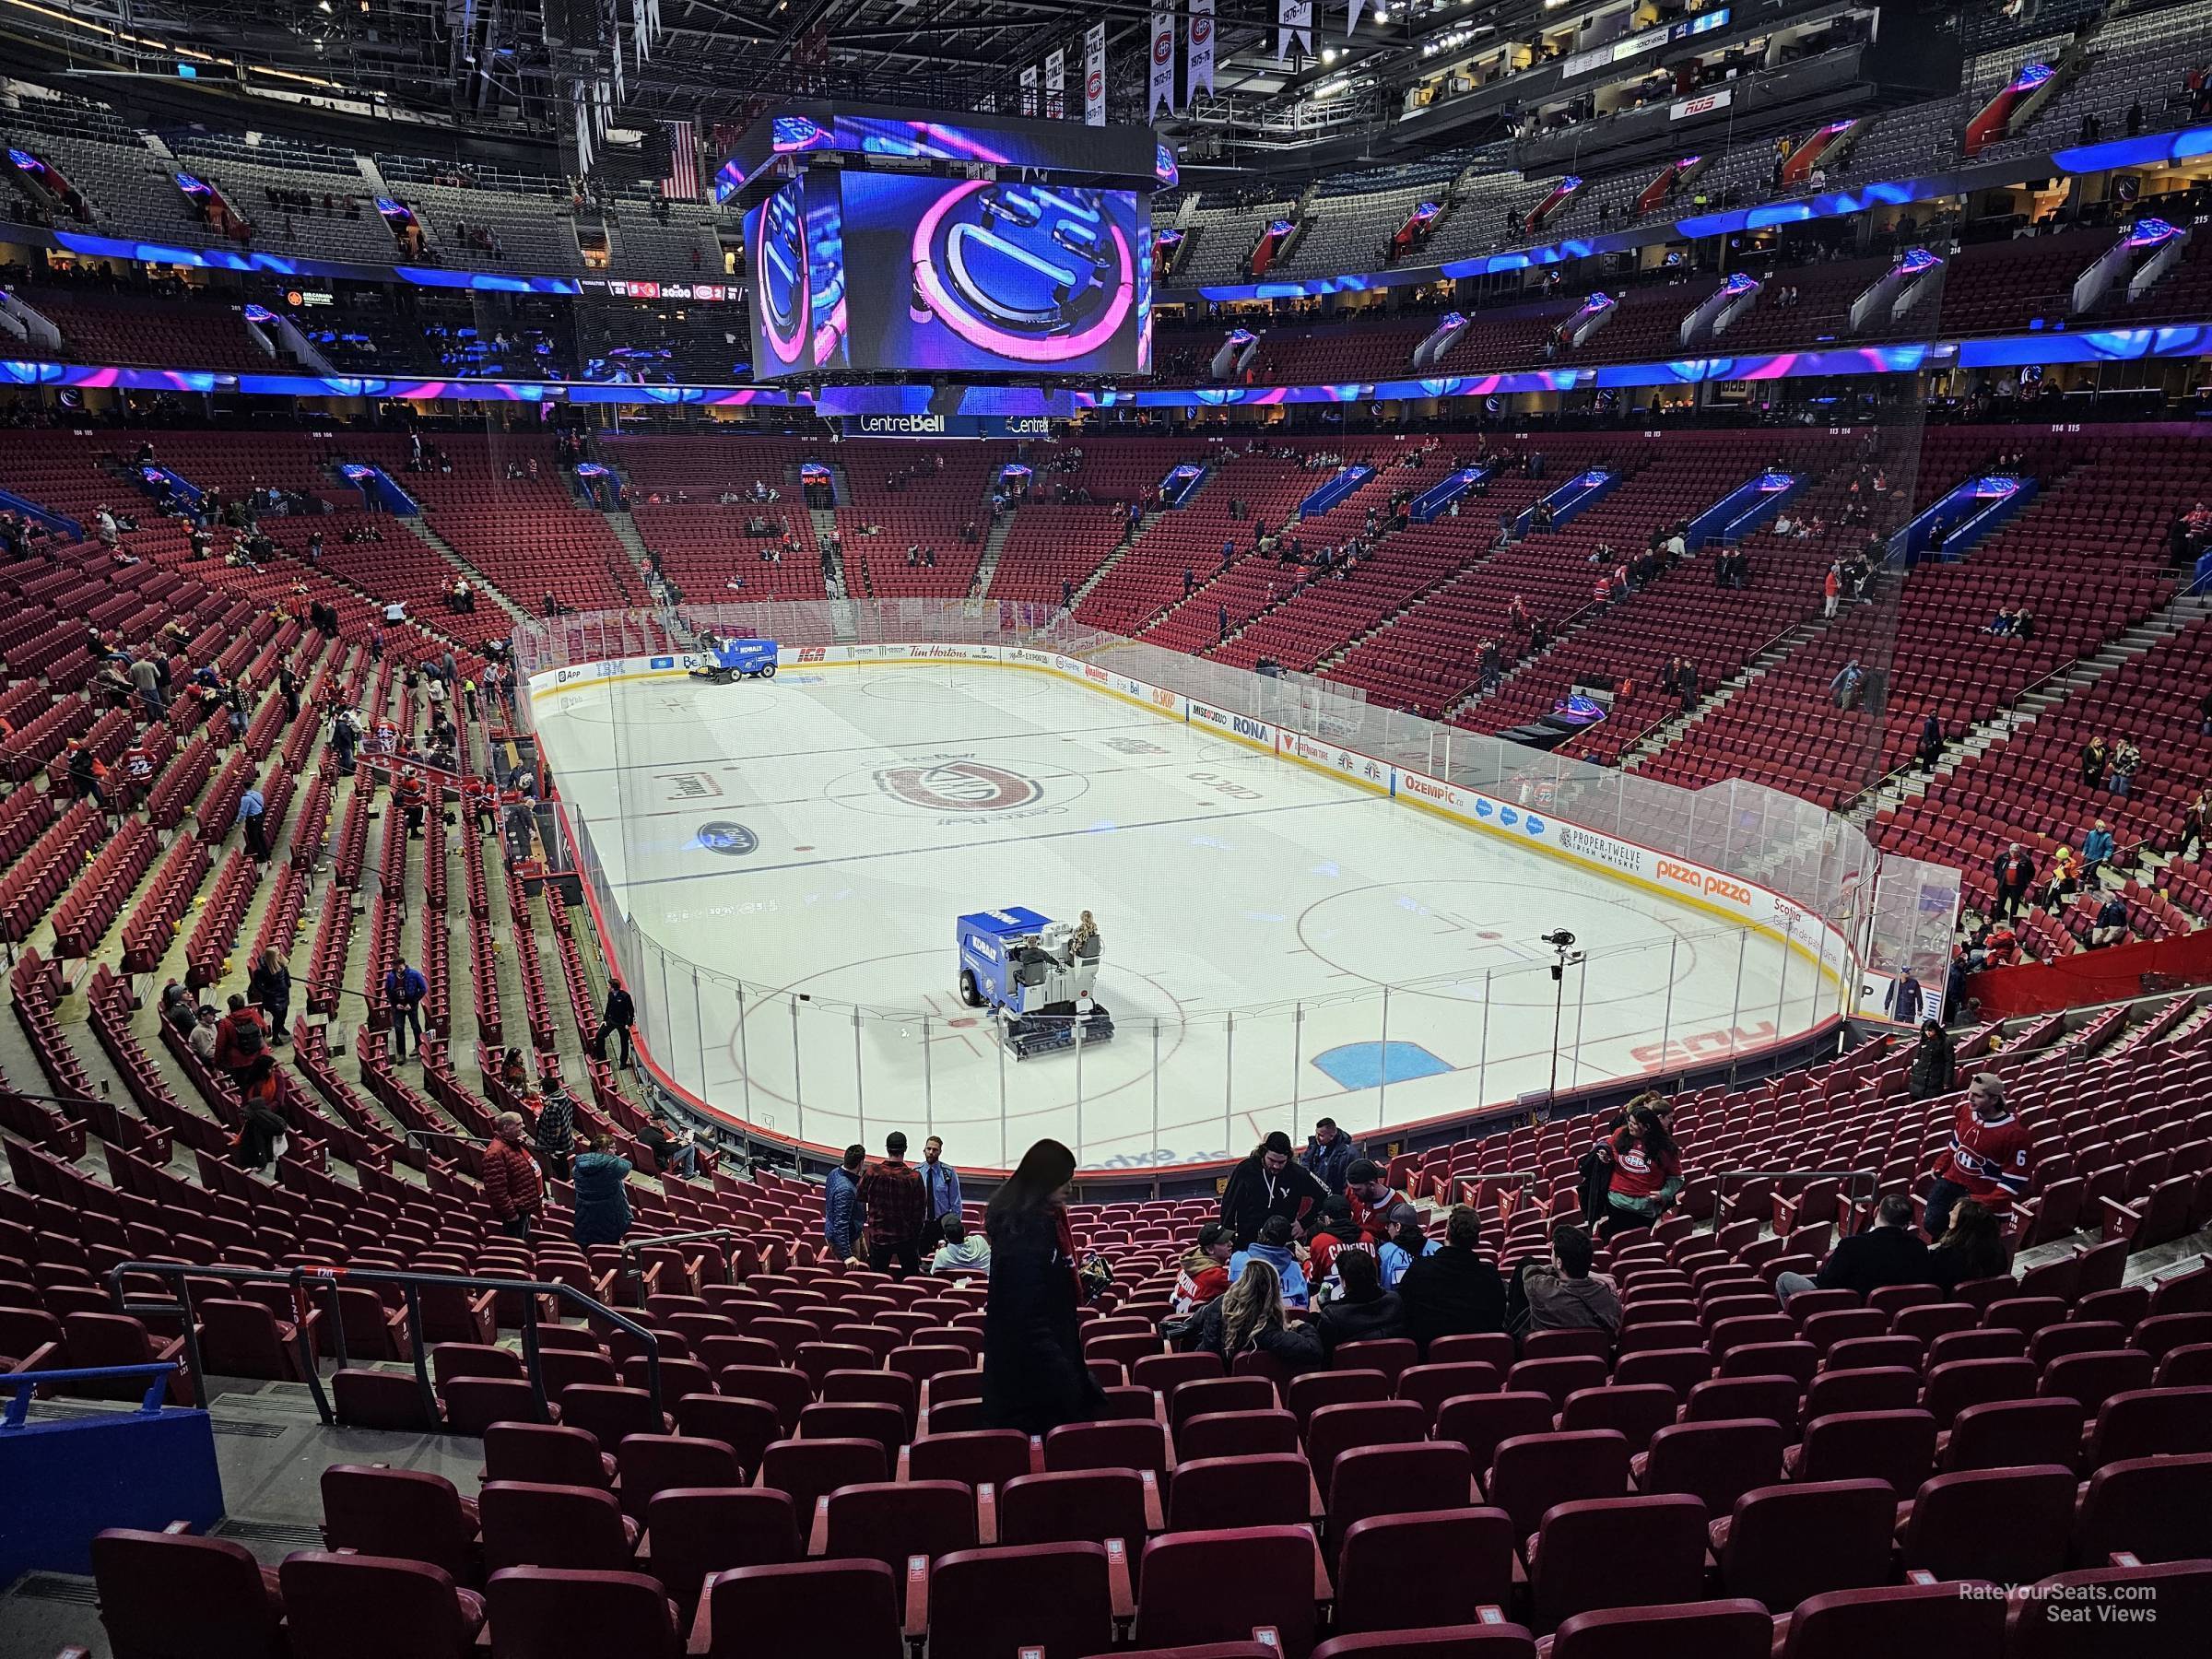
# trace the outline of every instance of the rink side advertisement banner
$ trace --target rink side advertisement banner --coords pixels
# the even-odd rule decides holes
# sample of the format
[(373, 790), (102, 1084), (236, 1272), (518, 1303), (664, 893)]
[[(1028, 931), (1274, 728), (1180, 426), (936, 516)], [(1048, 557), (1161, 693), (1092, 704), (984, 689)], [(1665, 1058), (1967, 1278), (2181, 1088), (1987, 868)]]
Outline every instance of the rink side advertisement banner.
[[(1760, 885), (1554, 817), (1546, 811), (1452, 783), (1134, 678), (1097, 663), (1039, 649), (950, 642), (780, 647), (778, 664), (784, 668), (953, 662), (995, 665), (1053, 674), (1229, 739), (1335, 775), (1477, 829), (1504, 837), (1750, 926), (1798, 951), (1824, 973), (1838, 977), (1853, 971), (1847, 940), (1828, 920)], [(703, 659), (696, 653), (574, 664), (531, 677), (532, 700), (625, 680), (685, 675)], [(1873, 984), (1871, 1007), (1878, 1012), (1885, 984)], [(1867, 998), (1855, 976), (1853, 1003)]]

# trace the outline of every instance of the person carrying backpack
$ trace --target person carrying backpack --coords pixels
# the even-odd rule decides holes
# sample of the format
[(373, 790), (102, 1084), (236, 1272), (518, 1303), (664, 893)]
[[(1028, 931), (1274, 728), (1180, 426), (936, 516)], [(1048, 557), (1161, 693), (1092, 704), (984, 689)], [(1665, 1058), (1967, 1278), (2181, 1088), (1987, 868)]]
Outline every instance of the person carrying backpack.
[(214, 1049), (214, 1065), (229, 1074), (234, 1082), (241, 1082), (255, 1061), (263, 1057), (268, 1046), (268, 1030), (262, 1015), (249, 1005), (244, 995), (234, 994), (229, 997), (229, 1011), (218, 1023)]
[(428, 990), (426, 979), (401, 956), (384, 977), (383, 989), (391, 1012), (394, 1061), (402, 1063), (407, 1058), (406, 1034), (412, 1029), (418, 1054), (423, 1039), (419, 1017), (419, 1006)]

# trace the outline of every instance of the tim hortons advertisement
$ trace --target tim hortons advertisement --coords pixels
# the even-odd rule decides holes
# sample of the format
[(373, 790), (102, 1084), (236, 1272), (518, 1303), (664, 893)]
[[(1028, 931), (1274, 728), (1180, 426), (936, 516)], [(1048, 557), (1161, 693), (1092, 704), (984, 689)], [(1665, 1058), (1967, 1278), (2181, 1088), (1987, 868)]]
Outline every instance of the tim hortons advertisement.
[(1309, 736), (1285, 731), (1280, 751), (1300, 760), (1370, 788), (1388, 792), (1391, 782), (1391, 769), (1376, 759)]

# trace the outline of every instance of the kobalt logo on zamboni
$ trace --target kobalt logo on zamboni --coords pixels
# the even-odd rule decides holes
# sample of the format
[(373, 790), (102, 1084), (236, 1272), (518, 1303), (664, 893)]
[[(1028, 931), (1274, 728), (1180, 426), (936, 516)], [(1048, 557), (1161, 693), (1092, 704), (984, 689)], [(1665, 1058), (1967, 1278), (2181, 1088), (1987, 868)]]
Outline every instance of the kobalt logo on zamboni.
[(701, 654), (697, 665), (688, 670), (689, 676), (716, 684), (726, 684), (737, 678), (772, 678), (776, 673), (779, 646), (775, 641), (754, 639), (724, 640), (710, 632), (702, 632), (700, 641)]
[(1079, 923), (1055, 922), (1027, 907), (1008, 906), (959, 917), (956, 923), (959, 994), (967, 1006), (989, 1008), (997, 1022), (1001, 1040), (1019, 1060), (1035, 1053), (1111, 1040), (1114, 1030), (1109, 1011), (1091, 996), (1102, 955), (1099, 934), (1087, 911)]

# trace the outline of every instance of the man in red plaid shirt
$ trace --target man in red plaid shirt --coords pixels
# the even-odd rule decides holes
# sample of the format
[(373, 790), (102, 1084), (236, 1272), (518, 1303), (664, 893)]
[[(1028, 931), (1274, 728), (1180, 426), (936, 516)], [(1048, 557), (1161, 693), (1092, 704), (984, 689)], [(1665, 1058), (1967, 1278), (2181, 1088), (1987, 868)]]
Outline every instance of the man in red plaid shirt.
[(902, 1276), (921, 1272), (923, 1234), (930, 1220), (927, 1193), (920, 1173), (904, 1160), (908, 1143), (902, 1132), (893, 1132), (886, 1137), (886, 1159), (869, 1168), (861, 1179), (858, 1194), (865, 1216), (865, 1233), (869, 1265), (881, 1273), (896, 1259)]

